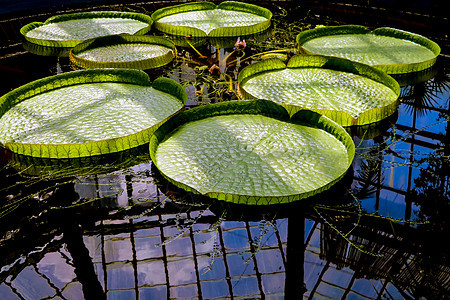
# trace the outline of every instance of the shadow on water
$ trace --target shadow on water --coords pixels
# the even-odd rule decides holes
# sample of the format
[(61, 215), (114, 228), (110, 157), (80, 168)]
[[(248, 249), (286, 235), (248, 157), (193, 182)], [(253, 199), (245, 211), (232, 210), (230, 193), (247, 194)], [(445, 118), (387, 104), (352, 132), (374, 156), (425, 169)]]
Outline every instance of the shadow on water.
[[(146, 146), (110, 157), (58, 162), (15, 157), (6, 151), (0, 152), (0, 293), (4, 299), (36, 299), (51, 298), (72, 299), (167, 299), (180, 297), (201, 299), (222, 298), (277, 298), (296, 299), (300, 295), (306, 298), (429, 299), (446, 299), (450, 293), (450, 261), (448, 248), (442, 243), (448, 238), (449, 224), (449, 89), (448, 56), (441, 56), (431, 75), (403, 83), (399, 112), (380, 126), (361, 129), (365, 136), (353, 131), (357, 154), (352, 167), (340, 183), (313, 198), (286, 205), (256, 206), (235, 205), (185, 193), (164, 181), (150, 162)], [(168, 76), (180, 81), (190, 94), (190, 106), (222, 101), (226, 92), (235, 90), (236, 71), (260, 57), (255, 54), (271, 50), (296, 48), (292, 36), (317, 24), (342, 24), (325, 16), (323, 7), (316, 11), (297, 13), (294, 18), (285, 10), (274, 5), (270, 8), (275, 12), (273, 35), (253, 45), (247, 40), (247, 47), (237, 56), (231, 55), (228, 62), (239, 59), (240, 63), (222, 64), (221, 74), (209, 74), (209, 68), (231, 54), (234, 49), (221, 49), (207, 44), (196, 49), (211, 56), (210, 60), (200, 59), (192, 48), (179, 49), (179, 57), (168, 67), (147, 71), (151, 77)], [(0, 58), (0, 71), (3, 79), (2, 94), (31, 80), (73, 69), (67, 58), (41, 57), (12, 47), (13, 52)]]

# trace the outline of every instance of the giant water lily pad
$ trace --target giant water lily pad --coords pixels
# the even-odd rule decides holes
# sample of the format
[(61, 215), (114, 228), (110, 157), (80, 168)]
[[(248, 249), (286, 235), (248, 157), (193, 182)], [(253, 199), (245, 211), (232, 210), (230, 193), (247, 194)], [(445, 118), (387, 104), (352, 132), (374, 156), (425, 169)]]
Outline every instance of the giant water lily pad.
[(362, 125), (377, 122), (394, 113), (398, 106), (398, 99), (400, 91), (399, 85), (393, 78), (381, 71), (369, 66), (340, 58), (315, 55), (296, 55), (291, 58), (287, 64), (276, 58), (266, 60), (250, 65), (241, 71), (238, 78), (239, 88), (242, 99), (267, 99), (282, 105), (292, 114), (301, 109), (309, 109), (325, 115), (343, 126)]
[(150, 135), (159, 125), (182, 108), (186, 100), (186, 93), (183, 87), (171, 79), (159, 78), (151, 84), (148, 75), (142, 71), (122, 69), (96, 69), (65, 73), (32, 82), (8, 93), (0, 98), (0, 145), (18, 154), (49, 158), (72, 158), (106, 154), (126, 150), (149, 142)]
[[(236, 47), (237, 39), (235, 36), (229, 37), (209, 37), (205, 36), (199, 37), (189, 37), (178, 35), (174, 35), (166, 34), (165, 37), (174, 43), (178, 47), (198, 47), (203, 46), (207, 41), (211, 45), (217, 48), (224, 48), (224, 49)], [(271, 34), (271, 30), (268, 29), (254, 34), (244, 35), (239, 36), (240, 41), (246, 41), (261, 42), (267, 39)]]
[(434, 42), (420, 35), (392, 28), (382, 27), (371, 31), (365, 27), (356, 25), (346, 25), (342, 26), (332, 26), (313, 29), (302, 32), (297, 36), (297, 42), (302, 49), (307, 53), (343, 57), (355, 61), (373, 66), (390, 74), (400, 74), (420, 71), (430, 67), (435, 63), (437, 57), (440, 53), (440, 47)]
[(90, 12), (77, 13), (54, 16), (48, 19), (44, 23), (36, 22), (30, 23), (22, 27), (20, 31), (27, 41), (43, 46), (58, 47), (72, 47), (85, 40), (97, 37), (109, 35), (125, 33), (132, 34), (145, 34), (150, 30), (153, 20), (148, 16), (143, 14), (137, 13), (110, 11), (94, 11)]
[(199, 37), (218, 37), (239, 36), (252, 34), (263, 31), (269, 27), (271, 22), (272, 14), (269, 10), (255, 5), (240, 2), (228, 1), (223, 2), (218, 5), (206, 1), (201, 2), (195, 2), (177, 5), (159, 9), (152, 14), (152, 18), (155, 22), (155, 28), (166, 33), (173, 35), (177, 35)]
[(58, 179), (66, 177), (79, 176), (88, 176), (98, 174), (106, 174), (117, 170), (121, 170), (144, 163), (149, 161), (148, 145), (144, 145), (136, 147), (118, 152), (85, 157), (71, 158), (46, 158), (29, 156), (12, 153), (10, 165), (22, 175), (43, 177), (47, 179)]
[(176, 52), (174, 43), (162, 37), (152, 36), (116, 35), (101, 37), (86, 41), (79, 44), (73, 48), (70, 54), (71, 61), (78, 66), (85, 68), (119, 68), (146, 69), (155, 68), (168, 64), (174, 57)]
[(354, 144), (346, 131), (334, 122), (323, 116), (311, 111), (300, 111), (291, 118), (284, 108), (270, 101), (262, 100), (223, 102), (194, 108), (176, 115), (158, 129), (151, 138), (150, 153), (153, 162), (164, 177), (177, 186), (186, 190), (222, 200), (245, 204), (274, 204), (290, 202), (313, 195), (330, 187), (343, 176), (351, 164), (354, 154)]
[(24, 40), (22, 43), (23, 48), (30, 53), (42, 56), (53, 56), (64, 57), (68, 57), (72, 48), (68, 47), (58, 47), (44, 46), (29, 42), (30, 41)]

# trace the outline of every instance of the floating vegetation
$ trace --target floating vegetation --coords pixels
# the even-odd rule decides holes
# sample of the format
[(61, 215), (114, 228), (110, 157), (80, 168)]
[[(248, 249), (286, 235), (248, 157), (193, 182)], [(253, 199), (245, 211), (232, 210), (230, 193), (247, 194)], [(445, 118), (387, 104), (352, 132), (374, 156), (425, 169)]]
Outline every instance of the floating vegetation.
[(150, 153), (153, 162), (169, 181), (186, 190), (222, 200), (243, 204), (261, 205), (285, 203), (305, 198), (329, 188), (343, 176), (351, 164), (354, 153), (354, 146), (350, 137), (344, 129), (325, 117), (310, 111), (300, 111), (290, 119), (289, 114), (281, 106), (269, 101), (258, 100), (225, 102), (194, 108), (177, 115), (155, 132), (150, 143)]
[(204, 1), (202, 2), (195, 2), (177, 5), (159, 9), (152, 14), (152, 18), (155, 22), (155, 28), (163, 32), (174, 35), (190, 36), (197, 37), (218, 37), (237, 36), (253, 34), (263, 31), (269, 27), (271, 22), (272, 14), (269, 10), (255, 5), (240, 2), (228, 1), (223, 2), (217, 5), (211, 2)]
[(6, 148), (18, 154), (51, 158), (67, 158), (91, 156), (121, 151), (148, 143), (150, 135), (162, 122), (182, 108), (186, 100), (185, 90), (175, 81), (165, 78), (156, 79), (151, 85), (148, 75), (141, 71), (121, 69), (98, 69), (65, 73), (35, 81), (14, 90), (0, 98), (1, 111), (0, 116), (0, 143)]
[(44, 23), (36, 22), (30, 23), (22, 27), (20, 31), (27, 41), (43, 46), (58, 47), (73, 47), (85, 40), (97, 37), (123, 33), (134, 34), (145, 34), (150, 30), (153, 20), (148, 16), (143, 14), (137, 13), (110, 11), (92, 11), (54, 16), (48, 19)]
[(107, 154), (77, 158), (53, 159), (20, 155), (13, 153), (10, 165), (23, 175), (44, 177), (49, 180), (52, 179), (59, 179), (72, 176), (88, 176), (98, 174), (104, 174), (131, 167), (143, 163), (148, 162), (149, 158), (149, 154), (145, 145), (121, 151)]
[(27, 51), (33, 54), (44, 56), (68, 57), (72, 48), (68, 47), (56, 47), (44, 46), (33, 43), (26, 40), (24, 40), (22, 44), (23, 48)]
[(297, 42), (303, 51), (310, 54), (317, 54), (343, 57), (355, 61), (373, 66), (390, 74), (396, 74), (416, 72), (429, 68), (435, 63), (436, 59), (440, 52), (440, 47), (434, 42), (420, 35), (396, 29), (384, 27), (375, 29), (373, 32), (363, 26), (355, 25), (347, 25), (343, 26), (333, 26), (316, 28), (302, 32), (297, 36)]
[(71, 50), (70, 57), (71, 61), (78, 66), (85, 68), (116, 68), (145, 69), (156, 68), (168, 64), (175, 56), (176, 52), (175, 45), (170, 41), (162, 37), (150, 36), (116, 35), (111, 36), (102, 37), (80, 43)]
[(377, 122), (394, 113), (398, 105), (398, 98), (400, 91), (398, 83), (391, 77), (371, 67), (344, 59), (313, 55), (296, 55), (286, 64), (278, 58), (270, 59), (256, 63), (245, 68), (238, 74), (239, 90), (243, 99), (264, 99), (271, 100), (286, 107), (291, 114), (301, 109), (309, 109), (325, 115), (343, 126), (362, 125)]
[[(308, 120), (298, 125), (296, 120), (292, 121), (285, 112), (278, 111), (273, 104), (275, 114), (255, 114), (253, 108), (243, 104), (238, 114), (234, 109), (241, 104), (223, 104), (217, 112), (209, 114), (204, 113), (213, 109), (209, 106), (187, 113), (175, 118), (169, 127), (173, 129), (166, 140), (163, 134), (161, 144), (169, 143), (183, 135), (191, 137), (189, 128), (198, 128), (196, 138), (176, 145), (182, 148), (175, 151), (167, 150), (167, 155), (175, 158), (174, 162), (168, 159), (166, 165), (174, 173), (188, 168), (189, 163), (195, 164), (199, 161), (213, 162), (191, 173), (185, 173), (186, 180), (195, 180), (200, 190), (209, 186), (222, 187), (228, 184), (233, 190), (226, 192), (220, 191), (212, 194), (218, 198), (230, 199), (236, 203), (211, 199), (190, 193), (179, 192), (171, 187), (166, 191), (168, 184), (159, 182), (154, 173), (156, 166), (149, 161), (148, 145), (138, 146), (142, 151), (133, 151), (137, 148), (103, 155), (88, 156), (74, 159), (68, 158), (45, 159), (13, 154), (11, 162), (11, 153), (3, 148), (4, 156), (0, 155), (6, 164), (2, 171), (2, 186), (0, 190), (0, 198), (4, 199), (0, 208), (0, 218), (4, 226), (2, 244), (5, 251), (12, 254), (11, 258), (20, 257), (15, 264), (5, 265), (5, 276), (19, 279), (24, 273), (18, 276), (14, 274), (15, 270), (30, 270), (24, 263), (21, 246), (12, 247), (7, 243), (14, 238), (24, 240), (28, 238), (32, 242), (30, 248), (34, 247), (35, 237), (53, 236), (42, 230), (34, 230), (30, 233), (29, 228), (39, 227), (43, 224), (58, 233), (60, 229), (75, 228), (81, 227), (83, 236), (93, 236), (100, 243), (79, 243), (84, 247), (98, 247), (91, 253), (91, 257), (99, 257), (97, 251), (101, 251), (107, 259), (103, 265), (105, 272), (113, 268), (130, 266), (131, 261), (142, 264), (158, 262), (162, 267), (161, 259), (167, 262), (165, 253), (163, 259), (152, 251), (146, 251), (148, 245), (160, 245), (170, 258), (177, 256), (183, 258), (179, 262), (186, 261), (192, 270), (194, 265), (197, 279), (206, 277), (198, 277), (199, 271), (212, 270), (213, 276), (217, 270), (223, 270), (222, 256), (229, 259), (229, 266), (236, 266), (232, 259), (238, 257), (242, 257), (242, 263), (248, 263), (245, 267), (252, 268), (261, 274), (258, 279), (265, 277), (263, 267), (267, 272), (266, 266), (260, 267), (259, 272), (256, 263), (261, 257), (279, 259), (279, 256), (268, 256), (266, 250), (279, 249), (285, 269), (280, 263), (279, 272), (269, 272), (269, 276), (284, 278), (283, 271), (290, 278), (297, 273), (288, 270), (287, 265), (294, 266), (293, 258), (298, 257), (300, 263), (303, 258), (290, 251), (297, 246), (298, 253), (304, 253), (304, 245), (309, 245), (306, 253), (328, 258), (331, 264), (324, 264), (323, 273), (329, 266), (341, 268), (358, 260), (358, 265), (349, 265), (351, 270), (381, 270), (372, 262), (397, 262), (399, 257), (406, 257), (409, 264), (403, 264), (396, 269), (415, 270), (411, 275), (419, 274), (417, 278), (433, 279), (426, 264), (413, 265), (427, 256), (430, 248), (440, 249), (431, 243), (419, 243), (410, 241), (417, 236), (429, 235), (421, 230), (418, 235), (413, 231), (405, 237), (401, 232), (417, 227), (423, 227), (429, 219), (436, 230), (432, 232), (443, 232), (442, 228), (446, 228), (446, 217), (448, 198), (448, 177), (445, 168), (448, 164), (448, 158), (445, 154), (446, 144), (438, 144), (436, 152), (426, 148), (427, 141), (445, 143), (442, 138), (445, 131), (424, 129), (423, 135), (418, 131), (405, 132), (404, 127), (410, 128), (409, 122), (420, 124), (429, 122), (433, 115), (426, 119), (421, 116), (419, 108), (426, 113), (439, 107), (440, 115), (446, 117), (444, 123), (448, 121), (448, 116), (438, 100), (448, 96), (448, 79), (444, 79), (443, 92), (436, 85), (439, 81), (437, 76), (425, 84), (403, 89), (402, 108), (398, 126), (391, 124), (396, 122), (396, 111), (391, 115), (378, 122), (365, 125), (348, 127), (346, 130), (365, 139), (377, 138), (370, 141), (360, 141), (357, 160), (341, 185), (336, 184), (328, 192), (293, 203), (285, 204), (297, 196), (284, 195), (277, 198), (270, 196), (251, 196), (244, 193), (248, 191), (269, 193), (279, 189), (283, 192), (288, 191), (286, 182), (297, 179), (297, 187), (304, 183), (313, 187), (327, 180), (316, 174), (321, 172), (340, 177), (340, 172), (331, 170), (328, 165), (345, 170), (344, 153), (334, 160), (329, 158), (331, 154), (324, 141), (336, 141), (332, 134), (323, 133), (327, 139), (312, 135), (302, 140), (296, 134), (289, 134), (297, 127), (305, 128), (314, 133), (317, 128), (308, 125)], [(322, 17), (314, 22), (300, 20), (296, 14), (291, 12), (296, 21), (286, 21), (282, 15), (278, 15), (278, 20), (272, 19), (274, 27), (261, 33), (268, 34), (267, 39), (259, 40), (253, 35), (251, 37), (240, 35), (240, 43), (234, 38), (221, 38), (178, 36), (182, 44), (190, 49), (184, 49), (173, 65), (147, 72), (153, 77), (158, 77), (162, 74), (179, 80), (198, 102), (189, 104), (193, 105), (224, 101), (235, 99), (237, 73), (242, 67), (261, 59), (271, 61), (276, 57), (285, 63), (283, 69), (289, 69), (289, 60), (295, 51), (295, 41), (292, 37), (298, 33), (312, 27), (318, 22), (327, 22)], [(261, 145), (266, 145), (266, 150), (283, 148), (278, 152), (274, 151), (270, 153), (273, 157), (262, 156), (269, 161), (280, 163), (272, 167), (271, 176), (264, 173), (258, 176), (258, 167), (254, 165), (252, 160), (255, 150), (261, 150)], [(132, 54), (133, 50), (122, 45), (115, 48), (99, 48), (96, 55), (112, 58), (116, 49), (125, 56), (116, 60), (137, 60), (145, 50)], [(58, 60), (56, 69), (52, 60), (48, 59), (53, 64), (46, 69), (40, 68), (24, 69), (27, 76), (44, 73), (49, 70), (59, 72), (71, 67), (67, 59)], [(211, 142), (205, 146), (195, 143), (200, 140), (229, 137), (230, 133), (235, 135), (235, 139), (224, 147), (218, 142)], [(192, 242), (193, 264), (191, 259), (185, 260), (186, 255), (173, 252), (180, 246), (186, 249), (184, 242), (190, 238)], [(112, 248), (125, 250), (128, 257), (120, 257), (121, 261), (114, 265), (108, 263)], [(301, 153), (306, 159), (293, 158), (292, 149), (279, 147), (281, 145), (303, 150), (301, 142), (315, 147)], [(29, 257), (28, 266), (44, 265), (39, 259), (47, 250), (40, 252), (33, 249)], [(230, 283), (230, 296), (233, 289), (242, 282), (242, 274), (227, 276), (222, 279)], [(398, 213), (398, 208), (403, 205), (402, 198), (406, 193), (405, 204), (412, 205), (413, 215)], [(422, 81), (434, 76), (429, 69), (417, 73), (418, 77), (414, 76), (412, 82)], [(49, 49), (44, 49), (45, 55), (61, 55), (70, 48), (59, 48)], [(304, 170), (305, 176), (297, 178), (292, 175), (294, 166), (302, 166), (307, 165)], [(330, 253), (343, 253), (348, 256), (345, 262), (330, 259)], [(8, 279), (4, 282), (13, 290), (13, 294), (21, 288), (20, 283)], [(160, 233), (157, 243), (152, 243), (152, 239), (142, 238), (149, 231)], [(294, 226), (303, 223), (305, 243), (296, 240), (295, 236), (303, 232)], [(194, 191), (197, 187), (189, 185), (175, 178), (170, 181), (182, 187), (188, 186), (187, 190)], [(73, 240), (70, 231), (55, 237), (63, 242)], [(273, 128), (274, 133), (258, 134), (258, 128), (266, 126)], [(215, 178), (202, 182), (203, 178), (197, 175), (197, 171), (207, 175), (218, 175)], [(379, 293), (378, 297), (393, 296), (388, 293), (392, 290), (392, 285), (388, 285), (385, 294)], [(370, 78), (363, 76), (361, 85), (355, 84), (352, 88), (361, 88)], [(81, 278), (78, 272), (72, 282), (64, 286), (69, 288)], [(408, 177), (402, 169), (411, 169), (408, 184), (401, 179)], [(115, 114), (111, 114), (111, 119), (117, 118), (122, 107), (115, 107)], [(410, 84), (410, 73), (401, 75), (395, 79), (403, 78)], [(39, 45), (33, 44), (29, 51), (38, 54)], [(310, 113), (303, 111), (294, 115), (294, 119), (304, 114), (305, 120)], [(79, 93), (75, 88), (73, 92), (81, 96), (93, 94), (88, 91)], [(275, 240), (275, 232), (279, 241), (278, 245), (266, 242), (270, 239)], [(368, 269), (360, 266), (361, 261), (372, 263)], [(406, 144), (413, 146), (407, 152), (400, 148)], [(176, 85), (168, 85), (164, 91), (177, 89)], [(109, 89), (114, 93), (121, 94), (122, 88)], [(284, 175), (288, 180), (282, 182), (274, 180)], [(292, 229), (281, 226), (278, 234), (276, 225), (282, 223)], [(314, 221), (310, 234), (306, 234), (311, 221)], [(337, 67), (331, 62), (327, 67), (334, 71)], [(223, 149), (230, 149), (230, 157), (225, 156)], [(316, 160), (320, 162), (314, 167), (306, 168)], [(69, 253), (74, 259), (69, 261), (76, 264), (77, 256)], [(250, 215), (244, 215), (237, 210), (237, 206)], [(50, 284), (53, 278), (47, 279), (45, 272), (41, 274)], [(268, 204), (272, 205), (253, 205), (250, 210), (246, 204)], [(349, 199), (353, 200), (346, 206), (341, 203)], [(236, 246), (236, 241), (243, 242), (246, 246)], [(103, 130), (102, 126), (96, 126), (94, 132)], [(415, 211), (418, 205), (422, 206), (418, 215)], [(200, 115), (197, 121), (190, 113)], [(403, 278), (411, 278), (410, 274), (402, 274)], [(418, 216), (421, 222), (410, 221)], [(47, 243), (50, 252), (53, 247), (52, 243)], [(428, 219), (437, 212), (438, 218)], [(391, 170), (391, 182), (386, 181)], [(319, 234), (320, 234), (320, 255), (318, 252)], [(348, 188), (344, 193), (341, 187), (344, 185)], [(268, 179), (267, 189), (262, 184)], [(298, 196), (298, 198), (307, 197), (308, 193)], [(370, 203), (377, 201), (373, 210)], [(112, 286), (104, 291), (110, 294)], [(239, 186), (238, 180), (247, 181)], [(68, 255), (65, 248), (60, 254)], [(93, 261), (95, 268), (100, 259)], [(320, 159), (310, 155), (313, 151)], [(310, 196), (321, 189), (309, 192)], [(60, 268), (61, 263), (55, 262), (55, 266)], [(419, 92), (423, 92), (423, 98), (418, 97)], [(241, 195), (229, 194), (233, 192), (243, 193)], [(358, 65), (348, 64), (349, 69)], [(201, 48), (204, 41), (210, 42)], [(424, 157), (424, 153), (429, 153), (430, 157)], [(18, 60), (25, 56), (18, 54)], [(71, 224), (66, 220), (66, 216), (70, 218)], [(247, 229), (247, 235), (240, 234)], [(282, 85), (286, 81), (274, 83)], [(394, 169), (402, 173), (394, 174)], [(417, 178), (417, 170), (422, 174)], [(389, 193), (395, 195), (393, 201)], [(372, 214), (368, 214), (366, 210), (372, 210)], [(319, 73), (308, 74), (314, 77)], [(395, 226), (402, 223), (401, 229)], [(232, 50), (214, 48), (233, 48)], [(433, 235), (431, 239), (440, 240)], [(205, 265), (208, 255), (210, 261)], [(350, 92), (352, 85), (345, 91)], [(320, 204), (325, 199), (327, 204)], [(395, 285), (395, 280), (388, 281)], [(191, 48), (198, 56), (192, 54)], [(331, 186), (332, 182), (322, 188)], [(241, 40), (245, 40), (243, 48)], [(26, 61), (18, 65), (26, 65)], [(292, 79), (292, 75), (284, 79)], [(132, 244), (125, 245), (129, 240)], [(439, 254), (438, 258), (446, 257)], [(82, 262), (90, 263), (89, 259)], [(269, 297), (271, 292), (264, 294)], [(186, 115), (188, 120), (182, 120)], [(347, 81), (352, 78), (344, 77)], [(248, 134), (240, 135), (235, 132)], [(416, 158), (423, 157), (423, 161)], [(282, 161), (283, 156), (288, 159)], [(276, 170), (283, 170), (279, 174)], [(337, 201), (342, 204), (336, 206)], [(145, 283), (144, 288), (150, 286)], [(284, 130), (275, 130), (282, 127)], [(183, 163), (180, 168), (179, 161)], [(9, 87), (5, 84), (5, 90)], [(100, 92), (106, 89), (100, 88)], [(406, 224), (414, 226), (402, 226)], [(115, 243), (111, 249), (111, 243)], [(395, 245), (395, 249), (389, 245)], [(172, 277), (174, 273), (169, 271)], [(2, 286), (8, 291), (8, 287)], [(315, 296), (311, 292), (310, 297)], [(204, 298), (206, 293), (204, 288)]]

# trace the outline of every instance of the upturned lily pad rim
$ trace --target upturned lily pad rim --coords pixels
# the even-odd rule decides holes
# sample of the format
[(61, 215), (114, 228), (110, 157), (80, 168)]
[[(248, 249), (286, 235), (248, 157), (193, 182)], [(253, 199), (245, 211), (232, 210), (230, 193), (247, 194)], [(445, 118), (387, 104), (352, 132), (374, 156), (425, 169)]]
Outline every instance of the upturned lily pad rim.
[(297, 35), (296, 40), (301, 52), (308, 54), (319, 54), (317, 53), (313, 53), (302, 47), (303, 44), (312, 39), (334, 35), (349, 34), (371, 34), (395, 38), (410, 41), (418, 44), (428, 49), (434, 53), (435, 58), (420, 62), (407, 64), (387, 64), (371, 65), (390, 74), (401, 74), (421, 71), (433, 66), (441, 51), (439, 45), (433, 41), (421, 35), (399, 29), (388, 27), (382, 27), (371, 30), (364, 26), (358, 25), (341, 25), (339, 26), (329, 26), (310, 29), (302, 32)]
[(12, 153), (11, 166), (23, 175), (33, 177), (40, 176), (57, 179), (66, 177), (77, 176), (86, 176), (98, 174), (104, 174), (136, 165), (144, 162), (148, 162), (149, 157), (148, 146), (141, 145), (136, 147), (116, 152), (92, 156), (68, 158), (51, 158), (37, 157)]
[(142, 35), (149, 32), (153, 23), (153, 21), (151, 17), (144, 14), (132, 12), (108, 11), (92, 11), (88, 12), (82, 12), (52, 16), (43, 22), (32, 22), (21, 27), (20, 32), (26, 40), (32, 43), (43, 46), (71, 48), (83, 41), (81, 40), (56, 40), (32, 38), (27, 36), (28, 32), (39, 27), (54, 23), (58, 23), (72, 20), (100, 18), (120, 18), (137, 20), (147, 24), (147, 26), (134, 33), (136, 35)]
[[(74, 47), (70, 52), (69, 58), (77, 66), (85, 68), (117, 68), (138, 69), (142, 70), (160, 67), (169, 63), (176, 55), (176, 51), (175, 44), (171, 41), (163, 37), (156, 36), (140, 35), (119, 34), (100, 37), (87, 40)], [(169, 50), (166, 54), (156, 57), (132, 61), (121, 62), (105, 61), (98, 61), (86, 59), (79, 56), (82, 52), (94, 49), (119, 45), (121, 44), (146, 44), (163, 46)]]
[[(217, 5), (208, 1), (203, 1), (199, 2), (191, 2), (167, 7), (156, 10), (151, 16), (154, 21), (154, 25), (156, 29), (172, 35), (176, 35), (198, 37), (235, 37), (243, 35), (249, 35), (263, 31), (270, 26), (273, 14), (270, 10), (256, 5), (242, 2), (230, 1), (224, 1)], [(254, 25), (248, 26), (222, 27), (214, 29), (207, 34), (207, 33), (200, 29), (188, 26), (179, 26), (168, 24), (158, 22), (161, 18), (175, 14), (193, 11), (208, 10), (213, 10), (215, 9), (230, 10), (251, 13), (260, 16), (265, 17), (267, 20)]]
[[(382, 84), (388, 87), (395, 93), (397, 100), (386, 106), (381, 108), (373, 108), (364, 112), (357, 117), (359, 118), (354, 118), (348, 113), (341, 111), (319, 109), (313, 110), (330, 118), (342, 126), (346, 126), (363, 125), (377, 122), (394, 113), (399, 105), (400, 86), (396, 80), (384, 72), (373, 67), (346, 59), (337, 57), (318, 55), (294, 55), (286, 64), (281, 60), (277, 58), (272, 58), (255, 63), (246, 67), (241, 70), (238, 76), (238, 89), (240, 98), (245, 100), (257, 98), (246, 91), (244, 85), (251, 77), (265, 73), (284, 69), (315, 68), (321, 68), (350, 73), (368, 78), (374, 81)], [(306, 109), (299, 106), (281, 104), (290, 112), (291, 115), (301, 109)]]
[(69, 57), (71, 49), (73, 48), (69, 47), (55, 47), (39, 45), (28, 41), (29, 40), (23, 40), (22, 45), (25, 50), (33, 54), (43, 56), (50, 56), (65, 57)]
[[(215, 37), (208, 37), (204, 36), (200, 37), (188, 37), (179, 35), (167, 34), (166, 32), (165, 37), (172, 41), (177, 47), (198, 47), (203, 46), (207, 41), (211, 45), (217, 48), (223, 48), (225, 49), (234, 48), (237, 41), (237, 36)], [(251, 34), (239, 36), (240, 40), (252, 40), (260, 42), (266, 39), (272, 32), (270, 28), (268, 28), (263, 31)]]
[[(216, 199), (240, 204), (257, 205), (264, 205), (288, 203), (309, 197), (328, 189), (337, 182), (345, 175), (353, 160), (355, 152), (355, 146), (352, 139), (345, 129), (330, 119), (324, 116), (310, 110), (300, 110), (291, 117), (285, 108), (271, 101), (258, 99), (258, 100), (245, 101), (237, 100), (199, 106), (179, 113), (171, 118), (158, 128), (153, 134), (149, 142), (150, 156), (153, 163), (158, 169), (162, 176), (177, 187), (196, 194), (201, 194), (208, 197)], [(230, 115), (239, 115), (241, 114), (249, 115), (247, 114), (259, 115), (290, 123), (314, 127), (326, 131), (338, 139), (344, 146), (347, 150), (347, 154), (348, 162), (346, 170), (342, 174), (332, 181), (318, 189), (299, 194), (280, 196), (260, 196), (218, 192), (211, 192), (203, 194), (194, 188), (190, 186), (172, 179), (159, 169), (156, 154), (158, 146), (172, 135), (178, 128), (187, 123), (212, 117)]]
[[(187, 95), (185, 89), (178, 83), (171, 79), (162, 77), (158, 78), (151, 83), (148, 75), (144, 72), (139, 70), (125, 69), (88, 69), (69, 72), (40, 79), (29, 83), (7, 93), (0, 98), (0, 118), (10, 109), (17, 104), (31, 97), (65, 87), (83, 84), (87, 84), (104, 83), (108, 82), (130, 84), (151, 87), (157, 90), (170, 94), (180, 101), (182, 107), (186, 103)], [(148, 143), (151, 133), (171, 116), (168, 117), (151, 127), (135, 133), (115, 138), (83, 143), (58, 144), (8, 143), (2, 144), (0, 141), (0, 146), (5, 148), (17, 154), (45, 158), (75, 158), (99, 155), (118, 152), (139, 146)]]

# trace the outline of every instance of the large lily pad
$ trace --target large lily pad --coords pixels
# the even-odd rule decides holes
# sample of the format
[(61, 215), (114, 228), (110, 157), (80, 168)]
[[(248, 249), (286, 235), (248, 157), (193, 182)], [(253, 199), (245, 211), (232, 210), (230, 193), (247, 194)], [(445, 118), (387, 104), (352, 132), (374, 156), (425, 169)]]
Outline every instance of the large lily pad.
[(110, 11), (95, 11), (91, 12), (86, 12), (60, 15), (51, 17), (44, 22), (36, 22), (30, 23), (22, 27), (20, 31), (23, 36), (30, 42), (43, 46), (58, 47), (73, 47), (82, 41), (97, 37), (109, 35), (125, 33), (138, 35), (147, 33), (150, 29), (153, 21), (149, 16), (143, 14), (137, 13)]
[(189, 35), (195, 37), (224, 37), (248, 35), (263, 31), (269, 27), (271, 22), (272, 14), (269, 10), (255, 5), (240, 2), (228, 1), (223, 2), (217, 5), (211, 2), (204, 1), (181, 4), (160, 9), (152, 13), (152, 18), (155, 22), (155, 28), (168, 34), (185, 36)]
[(30, 53), (42, 56), (52, 56), (65, 57), (69, 57), (70, 52), (72, 48), (68, 47), (58, 47), (44, 46), (33, 43), (26, 40), (25, 39), (22, 43), (23, 48)]
[(168, 64), (175, 56), (175, 47), (174, 43), (162, 37), (152, 36), (116, 35), (101, 37), (86, 41), (79, 44), (73, 48), (70, 54), (71, 61), (78, 66), (85, 68), (115, 68), (146, 69), (155, 68)]
[(17, 154), (13, 153), (11, 158), (10, 165), (22, 175), (43, 177), (47, 179), (58, 179), (66, 177), (79, 176), (88, 176), (98, 174), (104, 174), (138, 165), (142, 163), (148, 163), (149, 160), (148, 145), (143, 145), (118, 152), (100, 155), (75, 158), (60, 158), (56, 159), (50, 158), (35, 157)]
[(309, 54), (317, 54), (343, 57), (355, 61), (373, 66), (390, 74), (398, 74), (416, 72), (429, 68), (435, 63), (437, 57), (440, 53), (440, 47), (434, 42), (423, 36), (405, 31), (386, 27), (378, 28), (372, 31), (363, 26), (353, 25), (346, 25), (342, 26), (332, 26), (313, 29), (302, 32), (297, 36), (297, 42), (304, 51)]
[(0, 145), (18, 154), (50, 158), (70, 158), (91, 156), (117, 152), (148, 143), (151, 133), (163, 122), (182, 108), (186, 100), (186, 93), (183, 87), (171, 79), (159, 78), (151, 84), (148, 75), (142, 71), (122, 69), (97, 69), (71, 72), (34, 81), (8, 93), (0, 98)]
[(328, 188), (343, 176), (351, 164), (354, 154), (354, 144), (346, 131), (334, 122), (323, 116), (311, 111), (301, 110), (291, 118), (285, 109), (270, 100), (224, 102), (198, 107), (180, 113), (161, 126), (152, 136), (150, 144), (150, 153), (152, 160), (163, 176), (180, 188), (221, 200), (244, 204), (272, 204), (285, 203), (308, 197)]
[(267, 99), (282, 105), (292, 114), (301, 109), (309, 109), (325, 115), (343, 126), (362, 125), (377, 122), (394, 113), (398, 106), (398, 99), (400, 91), (399, 85), (393, 78), (381, 71), (369, 66), (341, 58), (312, 55), (296, 55), (291, 58), (287, 64), (276, 58), (265, 60), (246, 67), (240, 73), (238, 79), (240, 95), (244, 99)]
[[(174, 35), (166, 34), (165, 37), (170, 40), (178, 47), (198, 47), (203, 46), (207, 41), (211, 45), (217, 48), (232, 48), (236, 46), (237, 40), (236, 36), (228, 37), (209, 37), (205, 36), (199, 37), (189, 37), (178, 35)], [(254, 34), (244, 35), (240, 35), (239, 38), (242, 41), (248, 41), (261, 42), (267, 39), (273, 32), (269, 29)]]

